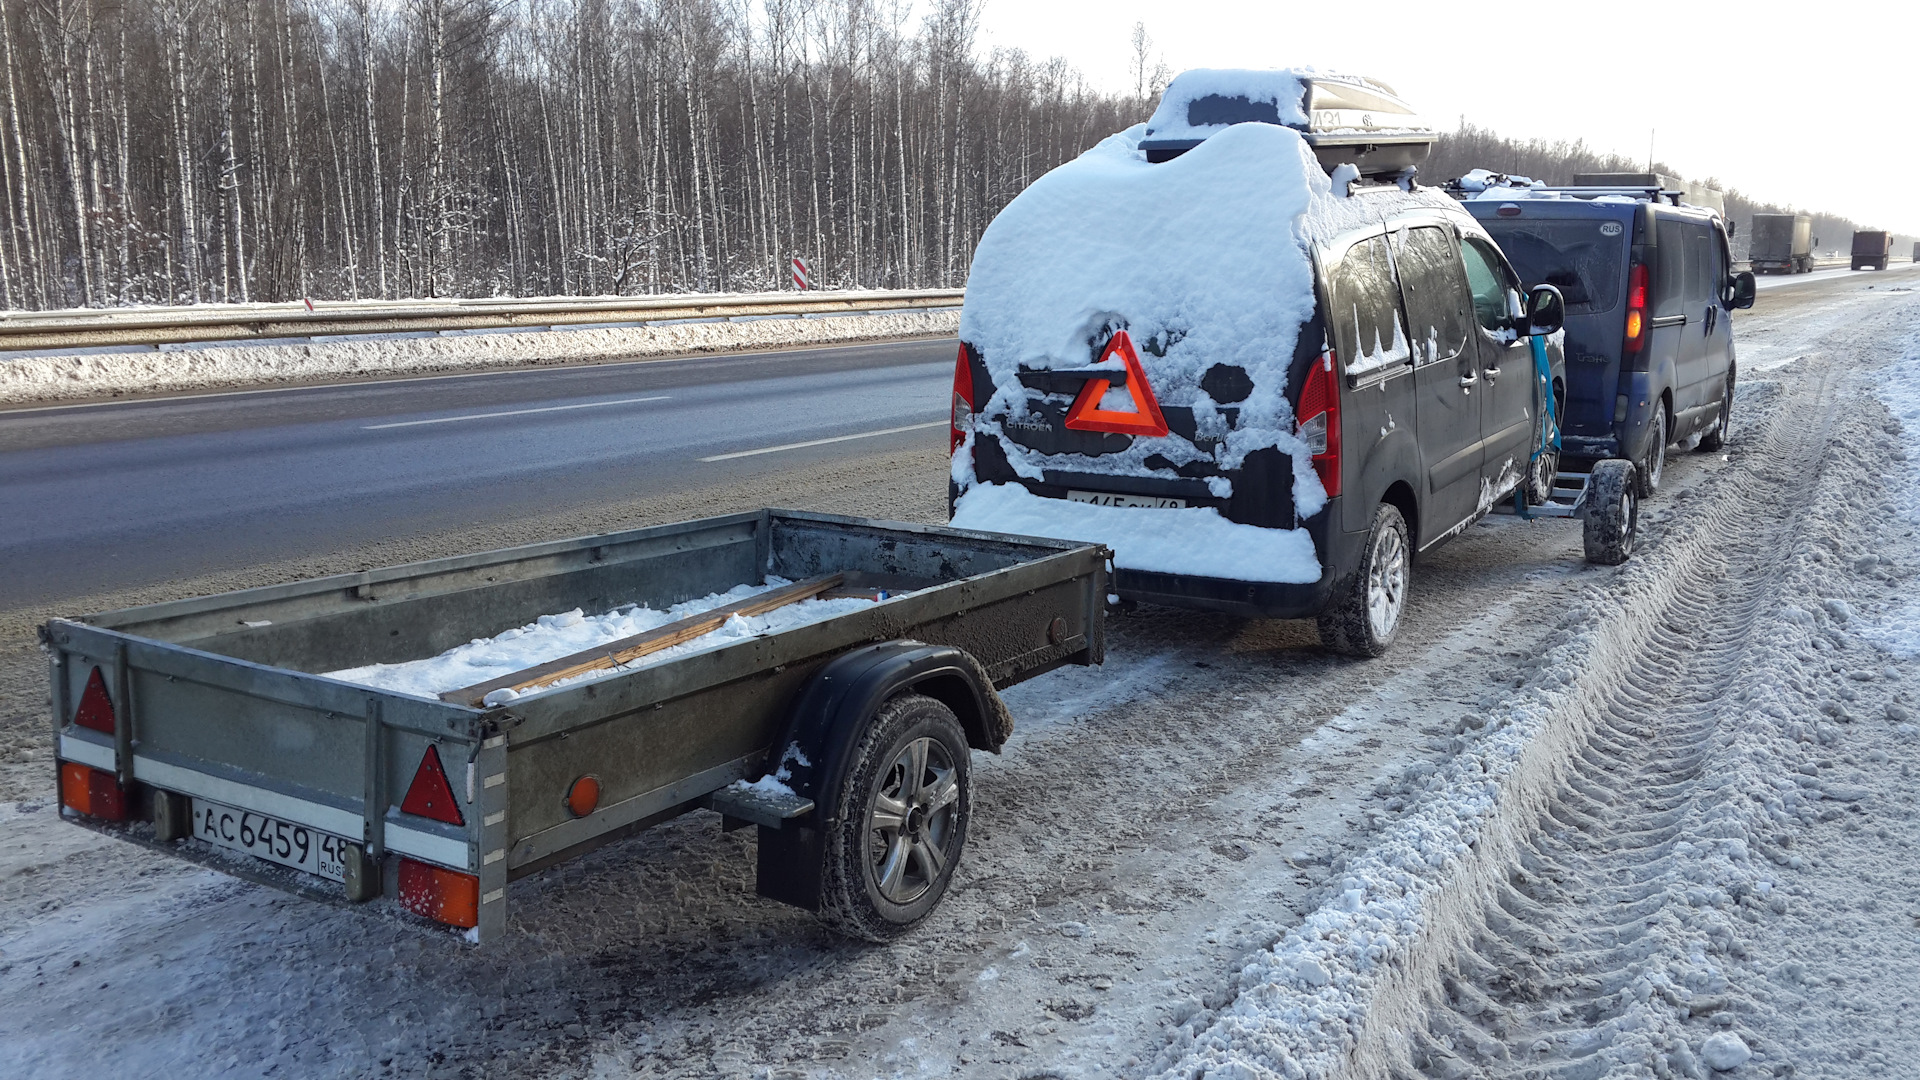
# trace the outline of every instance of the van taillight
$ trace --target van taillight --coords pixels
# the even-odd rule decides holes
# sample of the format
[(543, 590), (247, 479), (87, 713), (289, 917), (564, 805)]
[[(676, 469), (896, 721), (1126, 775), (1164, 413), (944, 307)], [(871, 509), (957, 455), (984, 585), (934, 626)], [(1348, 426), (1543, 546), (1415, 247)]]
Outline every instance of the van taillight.
[(1626, 321), (1624, 351), (1627, 355), (1637, 354), (1646, 344), (1648, 325), (1647, 307), (1648, 291), (1648, 273), (1646, 264), (1637, 263), (1631, 267), (1628, 294), (1628, 307)]
[(959, 349), (954, 377), (950, 422), (950, 455), (957, 450), (972, 427), (974, 407), (972, 380), (967, 347), (963, 344)]
[(1297, 433), (1311, 452), (1313, 465), (1329, 498), (1337, 496), (1341, 493), (1339, 400), (1336, 387), (1333, 352), (1327, 352), (1310, 367), (1299, 401)]

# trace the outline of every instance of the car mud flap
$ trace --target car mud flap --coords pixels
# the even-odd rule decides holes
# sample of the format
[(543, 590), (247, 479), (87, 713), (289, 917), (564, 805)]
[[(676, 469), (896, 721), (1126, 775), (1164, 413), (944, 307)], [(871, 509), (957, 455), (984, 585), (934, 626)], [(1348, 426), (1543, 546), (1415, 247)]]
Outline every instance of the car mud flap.
[(839, 823), (834, 818), (855, 745), (870, 720), (890, 698), (909, 688), (940, 700), (954, 711), (974, 748), (997, 752), (1012, 732), (1011, 716), (979, 662), (964, 650), (900, 639), (846, 652), (825, 666), (796, 698), (777, 759), (769, 764), (799, 799), (812, 800), (814, 811), (774, 826), (758, 825), (757, 894), (812, 911), (819, 911), (826, 831)]

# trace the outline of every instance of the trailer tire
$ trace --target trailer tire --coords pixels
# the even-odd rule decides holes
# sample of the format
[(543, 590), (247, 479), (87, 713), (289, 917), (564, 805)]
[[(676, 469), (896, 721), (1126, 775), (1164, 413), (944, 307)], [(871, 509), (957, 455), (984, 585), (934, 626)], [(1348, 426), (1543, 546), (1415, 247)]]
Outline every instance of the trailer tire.
[(1636, 540), (1639, 500), (1634, 464), (1624, 459), (1608, 459), (1595, 463), (1589, 478), (1587, 510), (1583, 526), (1584, 555), (1587, 561), (1599, 565), (1620, 565), (1630, 557)]
[(964, 845), (971, 805), (969, 746), (960, 722), (950, 708), (934, 698), (910, 692), (889, 699), (863, 729), (850, 753), (848, 772), (824, 835), (820, 914), (829, 927), (846, 936), (882, 943), (897, 939), (933, 911), (945, 893)]
[(1392, 642), (1404, 613), (1411, 573), (1412, 549), (1404, 516), (1394, 504), (1382, 503), (1377, 509), (1366, 540), (1358, 573), (1337, 589), (1331, 606), (1317, 617), (1317, 632), (1324, 647), (1333, 652), (1365, 659), (1384, 655)]

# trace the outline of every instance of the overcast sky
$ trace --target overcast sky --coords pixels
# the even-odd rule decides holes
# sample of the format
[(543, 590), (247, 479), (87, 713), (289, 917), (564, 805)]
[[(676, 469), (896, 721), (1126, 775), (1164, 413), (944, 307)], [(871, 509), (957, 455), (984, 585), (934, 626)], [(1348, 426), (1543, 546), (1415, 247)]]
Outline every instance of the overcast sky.
[(1716, 177), (1756, 198), (1843, 213), (1866, 225), (1920, 234), (1920, 5), (1912, 0), (1826, 0), (1814, 3), (1666, 3), (1640, 7), (1552, 2), (1467, 5), (1387, 0), (1353, 3), (1222, 0), (985, 0), (982, 45), (1021, 48), (1037, 57), (1064, 56), (1102, 90), (1131, 89), (1129, 33), (1141, 21), (1170, 68), (1315, 66), (1371, 76), (1387, 83), (1444, 129), (1465, 119), (1513, 137), (1583, 138), (1592, 146), (1645, 161), (1652, 129), (1655, 156), (1692, 178)]

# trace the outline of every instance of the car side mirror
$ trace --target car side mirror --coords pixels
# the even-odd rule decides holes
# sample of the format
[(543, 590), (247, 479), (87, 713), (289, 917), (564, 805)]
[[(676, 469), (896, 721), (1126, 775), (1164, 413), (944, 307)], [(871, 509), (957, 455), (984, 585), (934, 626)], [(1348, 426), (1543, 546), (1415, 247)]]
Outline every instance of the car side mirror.
[(1737, 235), (1737, 222), (1729, 219), (1726, 223), (1726, 231), (1729, 238), (1733, 237)]
[(1527, 307), (1528, 335), (1545, 335), (1557, 332), (1565, 325), (1565, 300), (1559, 289), (1552, 285), (1542, 284), (1534, 288), (1529, 295)]
[(1756, 280), (1753, 272), (1739, 272), (1732, 277), (1730, 287), (1728, 291), (1729, 297), (1727, 305), (1730, 309), (1747, 309), (1753, 306), (1756, 296)]

